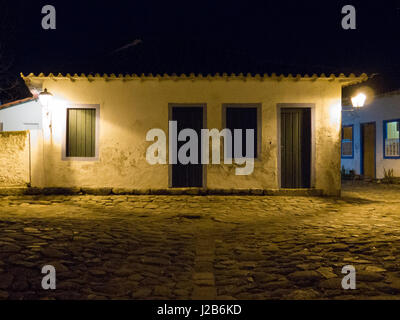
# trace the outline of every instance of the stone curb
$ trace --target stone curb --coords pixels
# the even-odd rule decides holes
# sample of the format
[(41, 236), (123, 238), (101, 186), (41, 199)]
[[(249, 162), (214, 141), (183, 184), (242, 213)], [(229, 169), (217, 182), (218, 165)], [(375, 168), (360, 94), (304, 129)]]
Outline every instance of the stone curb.
[(195, 188), (151, 189), (108, 188), (80, 188), (76, 187), (72, 188), (38, 188), (32, 187), (30, 188), (17, 187), (13, 188), (0, 188), (0, 196), (19, 195), (100, 195), (104, 196), (111, 195), (188, 195), (200, 196), (209, 195), (234, 196), (302, 196), (323, 196), (322, 190), (318, 189), (243, 189), (217, 189)]

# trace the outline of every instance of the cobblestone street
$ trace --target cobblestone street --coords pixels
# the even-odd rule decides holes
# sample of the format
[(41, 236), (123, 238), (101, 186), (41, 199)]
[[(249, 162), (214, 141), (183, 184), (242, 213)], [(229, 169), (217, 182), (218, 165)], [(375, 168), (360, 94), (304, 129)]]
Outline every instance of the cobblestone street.
[[(0, 197), (0, 299), (269, 299), (331, 299), (400, 298), (400, 190), (399, 186), (346, 184), (342, 198), (261, 196), (16, 196)], [(45, 265), (54, 265), (57, 272), (57, 289), (53, 291), (43, 290), (41, 268)], [(346, 265), (353, 265), (357, 272), (357, 290), (345, 290), (341, 288), (342, 268)]]

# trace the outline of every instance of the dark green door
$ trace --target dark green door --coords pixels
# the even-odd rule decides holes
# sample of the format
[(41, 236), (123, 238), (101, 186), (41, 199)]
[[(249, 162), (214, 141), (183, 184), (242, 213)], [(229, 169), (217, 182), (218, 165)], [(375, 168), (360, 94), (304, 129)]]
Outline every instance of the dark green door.
[[(172, 120), (177, 121), (178, 135), (181, 130), (189, 128), (195, 130), (199, 138), (198, 145), (198, 164), (185, 164), (179, 163), (179, 158), (177, 164), (172, 165), (172, 188), (195, 187), (203, 187), (203, 167), (201, 163), (201, 145), (200, 141), (201, 133), (201, 129), (203, 129), (203, 107), (172, 107)], [(182, 145), (186, 143), (186, 141), (177, 141), (178, 151)]]
[(310, 188), (311, 164), (311, 109), (307, 108), (295, 108), (291, 109), (281, 108), (281, 188)]

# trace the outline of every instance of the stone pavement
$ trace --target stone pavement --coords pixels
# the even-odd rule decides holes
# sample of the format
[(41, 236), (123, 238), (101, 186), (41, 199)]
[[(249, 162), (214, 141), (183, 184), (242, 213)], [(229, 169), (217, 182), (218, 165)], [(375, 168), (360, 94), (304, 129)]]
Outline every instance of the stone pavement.
[[(259, 196), (0, 196), (0, 299), (384, 299), (400, 299), (400, 186), (349, 184), (344, 185), (343, 198)], [(43, 290), (41, 268), (45, 265), (54, 265), (57, 272), (57, 289), (53, 291)], [(357, 290), (345, 290), (341, 288), (342, 268), (346, 265), (353, 265), (356, 269)]]

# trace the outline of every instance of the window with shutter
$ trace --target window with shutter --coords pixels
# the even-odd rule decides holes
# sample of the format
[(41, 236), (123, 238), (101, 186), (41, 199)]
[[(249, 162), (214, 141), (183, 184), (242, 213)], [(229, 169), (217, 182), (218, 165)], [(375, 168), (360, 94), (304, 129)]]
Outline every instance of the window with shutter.
[(67, 109), (66, 152), (66, 157), (91, 158), (96, 156), (96, 109), (91, 108), (89, 109), (80, 109), (73, 108)]
[(342, 153), (342, 158), (353, 158), (353, 125), (349, 125), (351, 126), (344, 126), (342, 129), (342, 141), (341, 145)]
[(387, 158), (400, 158), (400, 120), (390, 120), (388, 121), (384, 121), (384, 127), (383, 125), (384, 133), (384, 157)]

